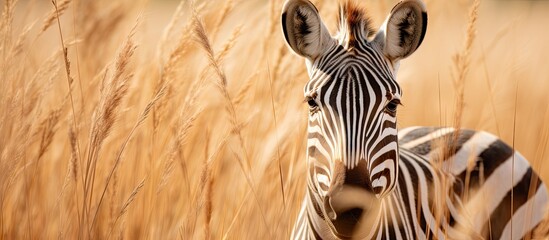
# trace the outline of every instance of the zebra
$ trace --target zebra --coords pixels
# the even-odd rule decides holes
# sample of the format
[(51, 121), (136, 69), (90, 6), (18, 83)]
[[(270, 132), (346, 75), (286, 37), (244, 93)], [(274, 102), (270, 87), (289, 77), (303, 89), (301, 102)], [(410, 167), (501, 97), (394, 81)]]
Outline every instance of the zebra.
[(397, 130), (397, 108), (401, 104), (402, 90), (396, 80), (399, 61), (411, 55), (420, 46), (426, 33), (427, 15), (425, 4), (419, 0), (405, 0), (396, 4), (378, 31), (372, 29), (363, 8), (350, 1), (342, 3), (339, 10), (339, 32), (333, 38), (321, 19), (317, 8), (309, 0), (287, 0), (283, 7), (281, 23), (286, 43), (293, 52), (305, 59), (309, 79), (304, 88), (305, 102), (309, 105), (308, 122), (306, 194), (292, 232), (293, 239), (516, 239), (529, 238), (536, 227), (540, 226), (548, 197), (546, 187), (524, 157), (495, 136), (487, 132), (443, 127), (414, 127)]

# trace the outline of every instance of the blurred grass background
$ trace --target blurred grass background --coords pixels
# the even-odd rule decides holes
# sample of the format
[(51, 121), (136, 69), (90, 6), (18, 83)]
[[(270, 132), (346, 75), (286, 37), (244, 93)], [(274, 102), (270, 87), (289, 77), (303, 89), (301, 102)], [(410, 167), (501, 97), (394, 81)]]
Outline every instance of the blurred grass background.
[[(303, 103), (302, 88), (308, 79), (303, 60), (289, 52), (285, 46), (279, 24), (282, 1), (248, 0), (222, 1), (106, 1), (57, 1), (58, 12), (50, 1), (3, 0), (1, 30), (0, 121), (0, 230), (2, 239), (145, 238), (149, 239), (200, 238), (229, 239), (288, 238), (304, 193), (307, 107)], [(544, 30), (549, 22), (549, 1), (481, 1), (476, 34), (470, 54), (470, 65), (465, 79), (462, 126), (491, 132), (500, 136), (528, 158), (544, 180), (549, 180), (549, 166), (546, 162), (549, 134), (549, 69), (547, 65), (549, 34)], [(420, 49), (402, 63), (397, 77), (404, 91), (403, 105), (398, 115), (400, 128), (414, 125), (445, 126), (454, 124), (456, 89), (455, 55), (463, 48), (471, 1), (431, 1), (426, 1), (429, 15), (428, 33)], [(397, 0), (364, 1), (374, 24), (378, 28)], [(337, 1), (316, 1), (322, 17), (334, 34), (336, 28)], [(60, 37), (68, 53), (64, 58)]]

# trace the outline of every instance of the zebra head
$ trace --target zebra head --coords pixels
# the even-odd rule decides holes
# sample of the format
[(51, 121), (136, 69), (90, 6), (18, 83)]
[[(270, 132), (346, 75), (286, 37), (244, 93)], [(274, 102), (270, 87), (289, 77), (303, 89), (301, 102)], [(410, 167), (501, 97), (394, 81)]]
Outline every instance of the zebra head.
[(402, 94), (401, 89), (395, 79), (400, 60), (412, 54), (421, 44), (426, 31), (427, 17), (425, 5), (419, 0), (402, 1), (395, 6), (380, 29), (376, 33), (370, 27), (364, 11), (356, 5), (348, 2), (340, 7), (339, 33), (333, 38), (320, 18), (317, 8), (307, 0), (288, 0), (284, 6), (282, 16), (282, 26), (286, 42), (295, 53), (305, 58), (310, 81), (304, 87), (305, 100), (309, 106), (308, 141), (308, 185), (326, 200), (344, 186), (360, 187), (381, 198), (393, 189), (397, 180), (399, 159), (397, 138), (396, 113)]

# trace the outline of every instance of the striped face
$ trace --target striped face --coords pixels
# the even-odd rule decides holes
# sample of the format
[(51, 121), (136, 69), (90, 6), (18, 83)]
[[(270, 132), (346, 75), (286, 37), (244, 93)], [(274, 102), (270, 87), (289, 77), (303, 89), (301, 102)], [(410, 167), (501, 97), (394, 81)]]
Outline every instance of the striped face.
[(403, 1), (396, 5), (381, 28), (375, 33), (370, 27), (364, 10), (349, 1), (340, 8), (339, 32), (336, 37), (332, 37), (323, 23), (315, 6), (307, 0), (287, 0), (282, 15), (282, 27), (286, 41), (295, 53), (305, 58), (310, 78), (304, 89), (305, 100), (309, 106), (308, 149), (308, 184), (316, 203), (323, 202), (326, 215), (333, 219), (344, 208), (356, 208), (346, 200), (342, 203), (337, 196), (349, 189), (359, 189), (363, 192), (372, 193), (379, 198), (388, 194), (395, 186), (398, 175), (398, 165), (399, 159), (396, 122), (396, 112), (402, 93), (395, 77), (399, 61), (413, 53), (421, 43), (425, 33), (427, 21), (425, 7), (422, 2), (410, 0)]
[(305, 85), (304, 92), (306, 101), (309, 107), (308, 146), (309, 166), (312, 180), (318, 183), (317, 188), (322, 191), (328, 192), (334, 178), (332, 170), (336, 162), (340, 162), (346, 167), (344, 184), (350, 184), (359, 186), (371, 191), (379, 197), (385, 195), (394, 187), (398, 169), (398, 152), (396, 118), (397, 107), (400, 103), (401, 90), (393, 75), (393, 70), (383, 55), (381, 49), (374, 43), (363, 41), (354, 44), (352, 49), (341, 44), (336, 45), (309, 66), (310, 81)]

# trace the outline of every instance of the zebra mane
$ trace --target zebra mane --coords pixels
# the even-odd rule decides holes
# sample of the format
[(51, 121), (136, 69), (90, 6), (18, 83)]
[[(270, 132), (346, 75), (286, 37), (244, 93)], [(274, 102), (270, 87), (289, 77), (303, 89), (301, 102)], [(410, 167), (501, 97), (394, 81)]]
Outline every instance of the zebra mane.
[(339, 13), (339, 30), (338, 39), (341, 45), (345, 46), (347, 48), (351, 48), (355, 47), (358, 41), (363, 41), (367, 39), (377, 32), (371, 27), (371, 21), (367, 15), (366, 10), (362, 7), (358, 5), (352, 0), (347, 0), (340, 4)]

